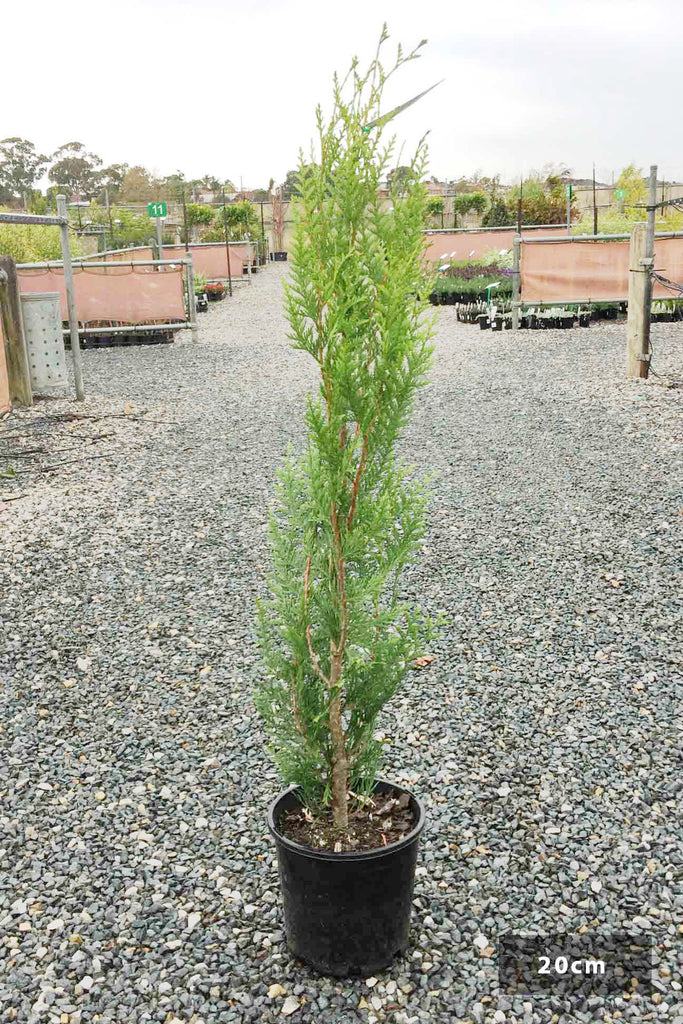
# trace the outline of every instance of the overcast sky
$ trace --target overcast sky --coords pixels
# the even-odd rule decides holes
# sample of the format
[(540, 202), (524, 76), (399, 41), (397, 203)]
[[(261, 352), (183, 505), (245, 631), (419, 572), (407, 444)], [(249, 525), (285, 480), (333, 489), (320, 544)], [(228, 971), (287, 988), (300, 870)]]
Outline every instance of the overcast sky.
[(478, 170), (508, 180), (551, 162), (567, 164), (577, 177), (590, 177), (594, 161), (599, 179), (610, 181), (626, 163), (658, 164), (660, 178), (683, 181), (683, 141), (677, 106), (681, 86), (680, 5), (674, 0), (454, 0), (438, 3), (366, 0), (192, 0), (34, 0), (3, 5), (1, 25), (4, 101), (0, 106), (0, 137), (23, 136), (47, 155), (66, 142), (81, 141), (107, 163), (142, 164), (165, 175), (181, 169), (189, 178), (212, 174), (252, 188), (281, 181), (315, 134), (314, 106), (330, 109), (332, 72), (345, 72), (354, 53), (364, 65), (372, 58), (383, 21), (388, 23), (385, 63), (389, 64), (399, 41), (408, 50), (427, 37), (422, 57), (400, 72), (385, 97), (390, 108), (445, 77), (445, 82), (394, 121), (394, 130), (408, 150), (429, 129), (430, 173), (452, 179)]

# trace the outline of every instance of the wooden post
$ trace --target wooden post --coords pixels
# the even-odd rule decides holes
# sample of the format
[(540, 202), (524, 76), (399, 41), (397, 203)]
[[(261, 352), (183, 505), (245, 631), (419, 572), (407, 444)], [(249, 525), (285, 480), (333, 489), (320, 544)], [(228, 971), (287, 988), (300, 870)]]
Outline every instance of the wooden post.
[(33, 405), (33, 400), (29, 368), (22, 323), (16, 269), (14, 262), (10, 257), (0, 256), (0, 313), (6, 348), (8, 384), (10, 401), (14, 404), (29, 406)]
[(647, 378), (649, 366), (649, 341), (651, 280), (650, 275), (651, 261), (648, 257), (648, 225), (644, 222), (639, 222), (634, 225), (631, 237), (627, 329), (627, 373), (628, 377)]
[(512, 329), (517, 330), (520, 326), (520, 297), (521, 293), (520, 266), (521, 244), (521, 235), (515, 234), (513, 241), (513, 290), (512, 313)]
[(73, 273), (68, 227), (66, 197), (62, 195), (57, 195), (57, 206), (58, 216), (63, 219), (60, 228), (60, 235), (62, 254), (64, 279), (72, 356), (73, 360), (76, 394), (77, 400), (85, 400), (82, 372), (82, 360), (75, 300)]

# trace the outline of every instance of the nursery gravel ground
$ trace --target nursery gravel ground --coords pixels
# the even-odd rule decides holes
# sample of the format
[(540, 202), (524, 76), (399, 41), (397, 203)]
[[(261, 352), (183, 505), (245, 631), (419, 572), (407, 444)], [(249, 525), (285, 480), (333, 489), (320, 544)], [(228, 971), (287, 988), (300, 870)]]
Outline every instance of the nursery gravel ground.
[[(405, 459), (434, 475), (424, 558), (408, 575), (405, 588), (431, 612), (443, 611), (448, 621), (429, 668), (414, 672), (380, 721), (387, 740), (386, 775), (413, 788), (427, 804), (428, 821), (419, 859), (412, 944), (406, 956), (376, 979), (326, 980), (292, 959), (284, 946), (274, 848), (265, 828), (265, 807), (281, 786), (265, 752), (250, 693), (259, 671), (252, 630), (252, 607), (268, 566), (265, 524), (275, 471), (290, 441), (300, 447), (305, 394), (317, 384), (312, 361), (287, 346), (279, 292), (286, 265), (271, 265), (202, 316), (199, 344), (182, 335), (174, 344), (84, 352), (87, 400), (46, 399), (0, 423), (0, 471), (12, 464), (18, 476), (0, 479), (0, 617), (0, 1020), (68, 1024), (123, 1021), (183, 1024), (291, 1020), (319, 1024), (364, 1022), (667, 1021), (683, 1022), (681, 951), (683, 940), (683, 715), (683, 324), (653, 327), (656, 376), (645, 382), (624, 380), (625, 326), (617, 322), (576, 331), (493, 333), (458, 323), (451, 307), (437, 308), (436, 367), (402, 446)], [(596, 999), (569, 1011), (558, 997), (499, 994), (494, 951), (503, 932), (572, 933), (585, 928), (595, 936), (623, 930), (654, 935), (657, 962), (654, 1000)]]

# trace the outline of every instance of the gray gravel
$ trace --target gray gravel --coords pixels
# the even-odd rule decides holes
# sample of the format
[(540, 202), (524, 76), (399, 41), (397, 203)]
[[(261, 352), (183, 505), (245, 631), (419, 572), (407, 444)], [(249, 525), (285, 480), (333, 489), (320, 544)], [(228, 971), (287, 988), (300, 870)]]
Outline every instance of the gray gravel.
[[(265, 824), (265, 806), (280, 786), (262, 746), (249, 691), (259, 669), (251, 629), (253, 596), (262, 588), (268, 556), (264, 527), (275, 473), (289, 442), (302, 443), (304, 396), (317, 382), (309, 357), (289, 350), (279, 302), (284, 265), (272, 265), (201, 317), (200, 341), (84, 352), (85, 404), (61, 397), (19, 411), (0, 426), (1, 469), (14, 465), (17, 478), (0, 480), (2, 587), (0, 657), (0, 1021), (198, 1024), (286, 1019), (324, 1024), (380, 1020), (395, 1022), (657, 1020), (681, 1022), (683, 670), (683, 324), (653, 327), (658, 379), (624, 381), (624, 325), (612, 324), (568, 332), (485, 333), (457, 322), (453, 308), (438, 307), (437, 363), (403, 447), (406, 459), (435, 474), (424, 560), (407, 576), (407, 590), (450, 620), (430, 667), (414, 675), (379, 723), (388, 737), (386, 775), (414, 788), (428, 804), (428, 821), (417, 877), (413, 944), (405, 957), (375, 979), (324, 980), (291, 959), (283, 942), (276, 864)], [(498, 994), (494, 949), (503, 931), (573, 932), (585, 925), (598, 935), (622, 929), (652, 933), (658, 947), (655, 1001), (608, 1001), (566, 1013), (562, 1001)], [(67, 420), (73, 412), (102, 418)]]

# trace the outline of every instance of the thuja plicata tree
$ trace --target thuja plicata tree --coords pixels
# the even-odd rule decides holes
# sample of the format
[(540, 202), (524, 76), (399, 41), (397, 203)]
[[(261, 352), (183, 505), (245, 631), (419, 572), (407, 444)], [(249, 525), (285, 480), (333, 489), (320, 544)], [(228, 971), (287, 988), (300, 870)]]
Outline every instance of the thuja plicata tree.
[(434, 624), (414, 605), (400, 598), (401, 573), (418, 555), (424, 530), (425, 491), (412, 472), (400, 465), (395, 451), (431, 362), (433, 325), (425, 319), (430, 278), (424, 258), (424, 235), (426, 146), (423, 138), (390, 206), (380, 196), (380, 183), (391, 160), (395, 138), (383, 144), (382, 94), (389, 76), (415, 57), (423, 44), (405, 56), (399, 47), (395, 65), (386, 72), (379, 59), (385, 28), (375, 58), (363, 76), (355, 58), (343, 83), (335, 75), (333, 112), (328, 122), (316, 110), (319, 151), (306, 163), (300, 153), (300, 193), (295, 205), (295, 235), (290, 283), (285, 286), (285, 305), (293, 348), (309, 353), (319, 367), (320, 389), (307, 405), (308, 443), (303, 457), (289, 456), (281, 472), (270, 534), (274, 570), (270, 579), (270, 598), (259, 603), (259, 640), (268, 672), (256, 691), (256, 704), (271, 740), (271, 751), (286, 782), (299, 785), (306, 805), (319, 814), (332, 812), (332, 825), (346, 830), (350, 805), (368, 803), (380, 763), (381, 745), (373, 735), (378, 715), (432, 635)]

